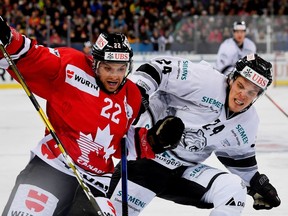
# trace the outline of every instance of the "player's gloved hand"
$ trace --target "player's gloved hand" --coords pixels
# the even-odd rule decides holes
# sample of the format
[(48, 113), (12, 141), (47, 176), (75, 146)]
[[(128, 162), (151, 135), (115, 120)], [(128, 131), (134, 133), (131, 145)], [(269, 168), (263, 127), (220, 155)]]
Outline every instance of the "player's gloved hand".
[(166, 150), (176, 148), (180, 140), (184, 130), (184, 124), (180, 118), (172, 116), (168, 116), (163, 119), (158, 121), (152, 128), (148, 130), (147, 135), (147, 139), (152, 148), (153, 152), (157, 154), (166, 151)]
[(10, 44), (12, 36), (12, 34), (10, 28), (1, 16), (0, 17), (0, 39), (2, 43), (4, 46), (5, 47)]
[(279, 197), (275, 188), (269, 183), (269, 179), (268, 178), (265, 174), (260, 174), (258, 171), (252, 178), (250, 182), (250, 187), (248, 190), (248, 194), (252, 196), (254, 200), (253, 207), (254, 209), (259, 210), (266, 209), (268, 210), (274, 208), (272, 207), (277, 207), (280, 205), (281, 201)]
[(148, 108), (149, 106), (149, 96), (146, 92), (144, 88), (138, 85), (137, 86), (139, 89), (141, 93), (142, 99), (142, 101), (140, 109), (140, 114), (144, 113)]

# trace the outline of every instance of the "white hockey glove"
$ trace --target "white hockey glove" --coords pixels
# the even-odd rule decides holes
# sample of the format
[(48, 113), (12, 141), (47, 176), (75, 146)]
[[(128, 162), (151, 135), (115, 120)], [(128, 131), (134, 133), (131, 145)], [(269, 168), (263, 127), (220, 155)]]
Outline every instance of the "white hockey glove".
[(250, 182), (250, 188), (248, 188), (248, 194), (252, 196), (254, 200), (253, 207), (254, 209), (259, 210), (265, 209), (268, 210), (273, 208), (274, 207), (278, 207), (281, 203), (281, 201), (279, 197), (275, 188), (269, 183), (269, 179), (268, 178), (265, 174), (260, 174), (258, 171), (252, 178)]
[(10, 28), (1, 16), (0, 17), (0, 39), (2, 43), (4, 46), (5, 47), (10, 44), (12, 36), (12, 34)]

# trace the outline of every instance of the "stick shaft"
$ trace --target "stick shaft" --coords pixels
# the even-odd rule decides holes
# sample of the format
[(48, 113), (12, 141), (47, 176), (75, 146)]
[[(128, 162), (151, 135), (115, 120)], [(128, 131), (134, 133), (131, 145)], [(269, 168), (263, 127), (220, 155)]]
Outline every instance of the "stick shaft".
[(278, 109), (288, 118), (288, 114), (283, 110), (285, 109), (283, 109), (273, 100), (271, 96), (269, 96), (266, 92), (265, 95)]
[(121, 141), (121, 168), (122, 192), (122, 216), (128, 216), (128, 181), (127, 164), (127, 154), (126, 139), (124, 136)]

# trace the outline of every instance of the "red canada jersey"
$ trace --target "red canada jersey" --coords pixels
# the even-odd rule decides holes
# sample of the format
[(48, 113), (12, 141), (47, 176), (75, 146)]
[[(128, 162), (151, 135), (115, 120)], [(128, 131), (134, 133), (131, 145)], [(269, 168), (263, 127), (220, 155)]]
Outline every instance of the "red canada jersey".
[[(83, 169), (92, 173), (101, 174), (112, 172), (114, 168), (112, 157), (120, 158), (120, 142), (122, 138), (127, 132), (131, 124), (137, 116), (140, 108), (141, 100), (141, 95), (136, 85), (129, 80), (124, 85), (117, 93), (107, 93), (99, 88), (96, 82), (91, 59), (81, 52), (71, 48), (49, 48), (37, 45), (36, 41), (30, 39), (18, 33), (13, 30), (13, 39), (7, 50), (16, 63), (19, 70), (23, 76), (31, 91), (37, 95), (47, 100), (46, 112), (48, 117), (64, 147), (67, 152), (76, 164)], [(39, 148), (43, 156), (47, 159), (56, 159), (61, 153), (53, 139), (46, 139), (47, 143)], [(0, 60), (1, 67), (8, 68), (7, 62)], [(12, 70), (8, 69), (11, 75), (15, 77)]]

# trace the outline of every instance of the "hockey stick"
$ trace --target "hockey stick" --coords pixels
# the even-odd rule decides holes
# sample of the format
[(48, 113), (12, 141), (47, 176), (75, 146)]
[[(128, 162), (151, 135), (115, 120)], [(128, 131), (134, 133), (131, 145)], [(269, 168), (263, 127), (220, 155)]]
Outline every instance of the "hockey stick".
[(122, 196), (122, 216), (128, 216), (128, 182), (127, 163), (127, 153), (126, 140), (126, 136), (124, 136), (121, 141), (121, 170)]
[(265, 95), (278, 109), (287, 117), (288, 117), (288, 114), (274, 101), (266, 92)]
[(84, 181), (84, 180), (80, 173), (77, 169), (71, 157), (67, 154), (65, 149), (57, 135), (52, 125), (45, 114), (34, 95), (31, 91), (26, 83), (26, 82), (11, 57), (8, 53), (3, 44), (1, 40), (0, 41), (0, 47), (1, 51), (3, 54), (9, 65), (19, 80), (20, 83), (25, 91), (27, 95), (30, 99), (35, 108), (42, 119), (53, 138), (56, 142), (56, 143), (60, 150), (66, 162), (72, 170), (75, 175), (75, 176), (90, 202), (96, 211), (99, 216), (105, 216), (96, 201), (91, 191)]
[[(122, 196), (122, 216), (128, 216), (128, 179), (127, 160), (127, 154), (126, 139), (126, 135), (122, 138), (121, 143), (121, 178)], [(151, 119), (152, 125), (151, 127), (155, 125), (155, 120), (154, 116), (150, 107), (149, 108), (148, 106), (147, 111), (149, 114)]]

